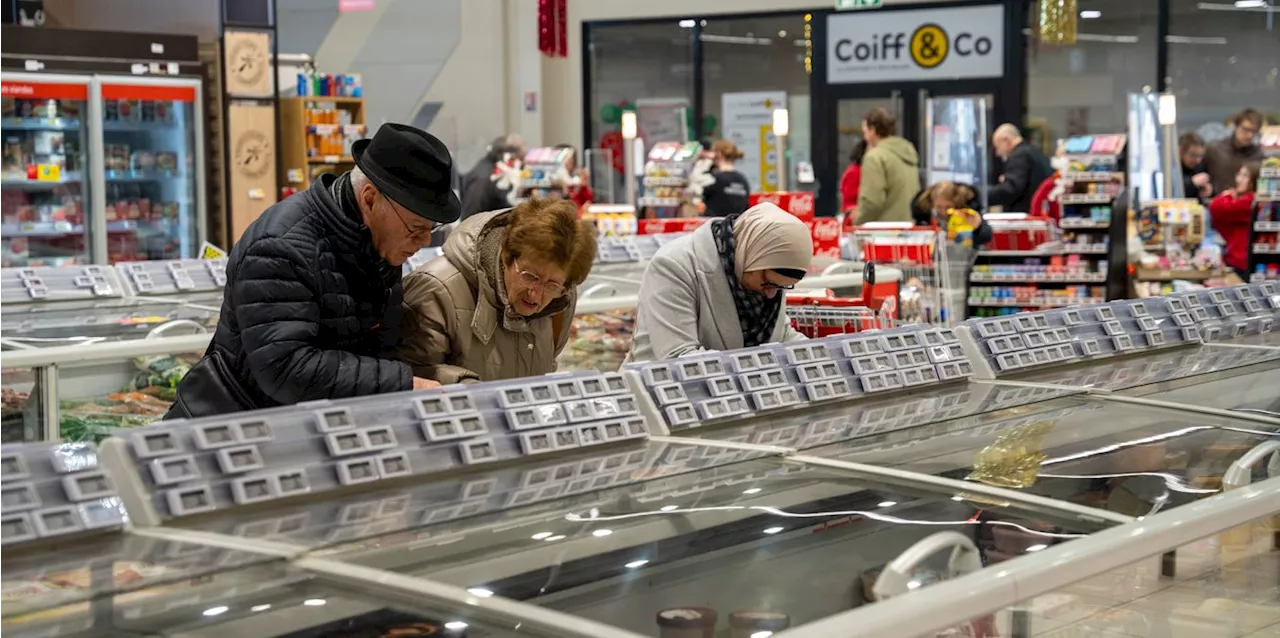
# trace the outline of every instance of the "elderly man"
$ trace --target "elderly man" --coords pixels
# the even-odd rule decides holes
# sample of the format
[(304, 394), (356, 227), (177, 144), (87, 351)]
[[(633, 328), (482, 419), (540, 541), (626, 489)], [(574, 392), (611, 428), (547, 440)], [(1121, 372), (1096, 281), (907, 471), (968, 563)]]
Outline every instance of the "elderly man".
[(999, 183), (988, 189), (988, 205), (1000, 205), (1005, 212), (1029, 212), (1032, 198), (1040, 184), (1052, 175), (1053, 169), (1048, 159), (1038, 147), (1025, 140), (1016, 125), (1005, 123), (998, 127), (993, 135), (994, 153), (1004, 161), (1004, 170)]
[(355, 142), (352, 152), (357, 168), (343, 175), (322, 175), (311, 188), (269, 207), (245, 232), (230, 254), (223, 305), (217, 330), (208, 351), (179, 384), (175, 404), (165, 418), (189, 418), (324, 399), (332, 399), (435, 387), (438, 383), (413, 376), (410, 366), (393, 359), (398, 342), (402, 303), (401, 264), (429, 242), (436, 225), (457, 221), (462, 206), (450, 188), (452, 160), (444, 144), (428, 133), (406, 125), (384, 124), (372, 139)]

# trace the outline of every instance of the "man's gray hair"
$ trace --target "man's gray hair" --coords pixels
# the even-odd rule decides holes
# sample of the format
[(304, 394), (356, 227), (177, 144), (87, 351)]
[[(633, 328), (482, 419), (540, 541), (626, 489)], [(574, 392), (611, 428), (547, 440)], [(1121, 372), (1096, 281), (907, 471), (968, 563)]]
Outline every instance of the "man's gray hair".
[(355, 166), (350, 172), (350, 179), (353, 191), (358, 194), (363, 187), (364, 184), (371, 183), (368, 178), (358, 166)]
[(1003, 123), (995, 131), (993, 137), (997, 139), (1003, 138), (1016, 141), (1022, 138), (1021, 130), (1015, 125), (1011, 123)]

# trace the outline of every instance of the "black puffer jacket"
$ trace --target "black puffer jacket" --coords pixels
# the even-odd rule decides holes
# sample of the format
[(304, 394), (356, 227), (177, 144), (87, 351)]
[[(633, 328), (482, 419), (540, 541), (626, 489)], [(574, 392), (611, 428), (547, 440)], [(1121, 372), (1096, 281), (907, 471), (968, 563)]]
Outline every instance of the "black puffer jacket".
[[(341, 178), (346, 191), (334, 187), (335, 175), (324, 175), (309, 189), (272, 206), (250, 225), (230, 254), (222, 311), (211, 349), (219, 352), (249, 401), (259, 408), (412, 389), (411, 367), (394, 360), (394, 350), (398, 346), (402, 307), (401, 271), (376, 255), (368, 227), (364, 225), (345, 177)], [(333, 189), (343, 193), (346, 206), (341, 206), (332, 194)], [(179, 386), (179, 394), (201, 390)]]

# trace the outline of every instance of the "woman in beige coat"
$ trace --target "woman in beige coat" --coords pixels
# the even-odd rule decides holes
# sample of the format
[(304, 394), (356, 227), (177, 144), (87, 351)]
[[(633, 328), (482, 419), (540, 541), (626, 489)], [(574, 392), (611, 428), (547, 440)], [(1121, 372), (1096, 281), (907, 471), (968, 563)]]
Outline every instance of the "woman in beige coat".
[(810, 230), (798, 218), (769, 203), (761, 203), (740, 214), (708, 222), (690, 234), (666, 244), (655, 253), (643, 276), (634, 335), (628, 362), (676, 358), (706, 350), (728, 350), (805, 338), (791, 327), (785, 311), (785, 290), (791, 289), (807, 274), (813, 252)]
[(508, 210), (478, 214), (464, 220), (450, 235), (441, 254), (404, 278), (404, 314), (399, 359), (412, 367), (416, 375), (446, 384), (535, 376), (555, 371), (555, 360), (568, 338), (577, 300), (576, 287), (587, 277), (596, 255), (595, 231), (591, 224), (579, 220), (572, 202), (533, 199)]

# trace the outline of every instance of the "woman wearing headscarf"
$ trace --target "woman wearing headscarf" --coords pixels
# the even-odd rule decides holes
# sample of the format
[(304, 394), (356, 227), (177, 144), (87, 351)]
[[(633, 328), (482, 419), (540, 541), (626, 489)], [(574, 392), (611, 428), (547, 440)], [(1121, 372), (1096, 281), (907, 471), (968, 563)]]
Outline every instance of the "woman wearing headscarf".
[(810, 229), (798, 218), (769, 203), (761, 203), (740, 214), (710, 221), (693, 232), (661, 247), (655, 254), (644, 272), (629, 362), (668, 359), (706, 350), (726, 350), (805, 339), (791, 327), (785, 311), (785, 291), (793, 288), (808, 273), (813, 251)]
[(511, 209), (478, 214), (463, 221), (446, 240), (441, 254), (404, 277), (402, 336), (397, 358), (412, 367), (416, 375), (444, 384), (505, 379), (540, 375), (556, 371), (556, 358), (567, 342), (577, 300), (577, 287), (590, 272), (596, 252), (596, 232), (589, 222), (580, 221), (576, 207), (568, 201), (534, 197)]

